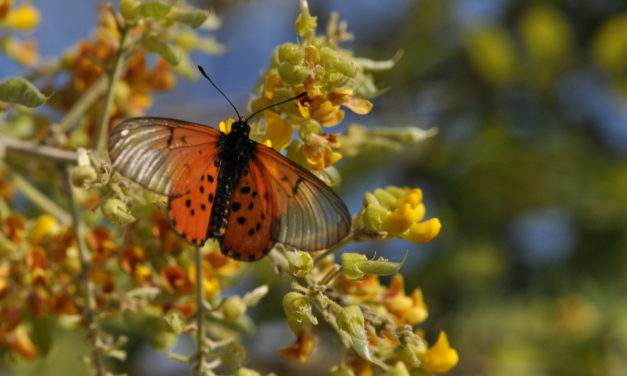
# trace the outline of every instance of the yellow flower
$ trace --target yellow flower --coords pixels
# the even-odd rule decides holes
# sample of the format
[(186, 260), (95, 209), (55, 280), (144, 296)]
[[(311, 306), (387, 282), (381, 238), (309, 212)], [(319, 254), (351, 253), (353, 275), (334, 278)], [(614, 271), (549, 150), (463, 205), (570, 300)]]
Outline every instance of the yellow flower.
[(282, 357), (286, 359), (297, 360), (304, 364), (308, 359), (315, 347), (315, 337), (310, 330), (306, 329), (302, 329), (298, 334), (295, 342), (290, 346), (280, 350), (279, 352)]
[(29, 66), (35, 65), (39, 60), (39, 56), (37, 52), (37, 44), (34, 40), (30, 40), (22, 42), (12, 38), (6, 38), (0, 47), (6, 55), (18, 62), (18, 63)]
[(412, 224), (418, 220), (418, 216), (409, 203), (405, 203), (405, 204), (397, 209), (388, 216), (384, 224), (384, 230), (390, 233), (395, 235), (400, 234), (404, 232), (409, 229)]
[(27, 360), (31, 360), (37, 356), (39, 352), (37, 348), (33, 342), (28, 334), (24, 325), (20, 325), (11, 333), (7, 336), (6, 341), (12, 353), (18, 354), (18, 355)]
[(231, 131), (232, 124), (236, 121), (230, 117), (226, 122), (222, 121), (219, 123), (219, 127), (220, 131), (226, 134), (229, 134)]
[(59, 225), (56, 220), (53, 216), (47, 214), (43, 214), (37, 218), (33, 227), (31, 231), (31, 242), (34, 244), (39, 244), (48, 237), (55, 235), (59, 232)]
[(443, 373), (447, 372), (457, 364), (459, 359), (457, 351), (450, 347), (447, 337), (444, 331), (441, 331), (435, 344), (427, 350), (422, 366), (426, 370), (435, 373)]
[(364, 227), (368, 230), (387, 233), (417, 243), (423, 243), (431, 240), (439, 234), (442, 225), (436, 217), (423, 222), (426, 213), (426, 209), (422, 200), (422, 191), (417, 188), (411, 189), (407, 187), (402, 188), (390, 186), (383, 189), (377, 189), (372, 193), (366, 193), (364, 200), (364, 209), (362, 213)]
[(292, 139), (293, 131), (292, 127), (289, 122), (281, 118), (277, 113), (270, 111), (266, 111), (264, 114), (266, 129), (265, 138), (270, 141), (273, 148), (280, 152), (284, 150)]
[(393, 316), (398, 324), (407, 324), (412, 325), (417, 324), (425, 320), (428, 316), (427, 306), (424, 302), (421, 289), (415, 289), (409, 297), (405, 293), (404, 283), (402, 275), (396, 274), (393, 278), (387, 291), (383, 296), (382, 303)]
[(27, 3), (22, 3), (16, 8), (9, 11), (0, 23), (0, 26), (21, 31), (28, 31), (36, 27), (40, 19), (39, 11), (31, 5)]
[(436, 237), (439, 233), (441, 229), (441, 224), (438, 218), (433, 218), (423, 222), (415, 223), (411, 225), (408, 231), (401, 235), (402, 239), (403, 238), (419, 244), (424, 243), (430, 241)]

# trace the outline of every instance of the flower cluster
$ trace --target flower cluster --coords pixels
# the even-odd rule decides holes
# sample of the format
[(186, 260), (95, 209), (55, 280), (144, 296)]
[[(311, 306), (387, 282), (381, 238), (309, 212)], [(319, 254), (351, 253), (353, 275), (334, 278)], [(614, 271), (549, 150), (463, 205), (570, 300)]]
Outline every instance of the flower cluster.
[(414, 188), (389, 186), (384, 189), (376, 189), (373, 193), (367, 192), (364, 197), (364, 207), (359, 217), (364, 232), (377, 234), (381, 237), (399, 237), (417, 243), (425, 243), (436, 237), (441, 229), (441, 224), (438, 218), (434, 218), (424, 221), (426, 209), (422, 199), (422, 191), (418, 188)]
[[(327, 28), (329, 32), (324, 36), (316, 36), (317, 18), (310, 15), (306, 0), (301, 2), (301, 13), (296, 22), (295, 28), (302, 41), (298, 44), (287, 43), (280, 46), (272, 56), (270, 65), (263, 77), (259, 91), (260, 95), (251, 102), (251, 110), (255, 111), (306, 92), (306, 95), (294, 103), (289, 103), (278, 107), (282, 117), (275, 112), (266, 111), (264, 115), (265, 125), (265, 133), (258, 135), (261, 140), (270, 140), (273, 147), (280, 151), (288, 147), (288, 156), (311, 169), (320, 171), (336, 163), (342, 156), (337, 150), (339, 142), (336, 134), (325, 133), (324, 129), (338, 124), (344, 119), (344, 107), (358, 114), (367, 114), (373, 106), (366, 98), (374, 95), (376, 90), (371, 78), (365, 74), (365, 68), (349, 51), (338, 47), (339, 43), (352, 37), (345, 31), (345, 24), (339, 22), (336, 16), (332, 17)], [(290, 144), (293, 136), (293, 127), (298, 129), (298, 138)]]
[[(18, 5), (13, 4), (13, 0), (0, 0), (0, 30), (5, 29), (9, 31), (23, 32), (28, 32), (34, 29), (38, 24), (40, 19), (40, 15), (37, 9), (28, 3), (22, 3)], [(0, 37), (0, 52), (4, 53), (10, 58), (23, 65), (33, 65), (37, 63), (39, 59), (36, 42), (33, 40), (22, 41), (13, 35)]]

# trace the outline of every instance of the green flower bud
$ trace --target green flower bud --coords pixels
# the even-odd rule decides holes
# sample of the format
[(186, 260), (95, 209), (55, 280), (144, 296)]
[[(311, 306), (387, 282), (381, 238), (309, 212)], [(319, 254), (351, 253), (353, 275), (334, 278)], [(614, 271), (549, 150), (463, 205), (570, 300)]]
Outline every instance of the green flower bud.
[(354, 376), (355, 374), (351, 369), (342, 364), (342, 365), (332, 367), (329, 374), (331, 376)]
[(287, 252), (286, 255), (291, 273), (295, 276), (303, 278), (308, 275), (313, 268), (314, 264), (313, 259), (309, 253), (301, 251), (295, 251), (291, 252)]
[(374, 191), (375, 198), (376, 197), (381, 204), (382, 205), (388, 208), (392, 207), (395, 202), (396, 202), (397, 198), (391, 193), (386, 190), (385, 190), (378, 188)]
[(114, 223), (120, 224), (124, 224), (134, 222), (135, 218), (131, 215), (126, 205), (126, 203), (119, 199), (115, 198), (107, 198), (101, 207), (101, 211), (105, 217)]
[(79, 187), (79, 188), (83, 187), (86, 182), (95, 180), (98, 176), (95, 168), (91, 166), (77, 166), (72, 169), (71, 176), (72, 183), (75, 187)]
[(251, 369), (245, 368), (246, 367), (241, 367), (236, 371), (235, 376), (261, 376), (261, 374)]
[(376, 197), (372, 193), (368, 192), (367, 191), (364, 195), (363, 205), (365, 206), (374, 205), (380, 205), (380, 204)]
[(306, 320), (314, 325), (318, 324), (317, 318), (313, 315), (309, 298), (307, 296), (293, 291), (286, 294), (283, 299), (283, 307), (288, 319), (301, 323)]
[(401, 188), (396, 186), (387, 186), (384, 190), (397, 198), (399, 198), (405, 195), (406, 195), (407, 192)]
[(382, 231), (384, 222), (387, 217), (390, 213), (389, 211), (381, 206), (377, 205), (368, 205), (365, 209), (362, 216), (363, 222), (366, 228), (373, 231)]
[(321, 134), (323, 130), (322, 127), (317, 121), (312, 119), (308, 119), (303, 122), (300, 126), (299, 131), (299, 136), (302, 140), (306, 140), (307, 137), (311, 134)]
[(364, 262), (368, 261), (366, 256), (361, 254), (353, 253), (344, 253), (341, 255), (342, 267), (342, 271), (345, 277), (349, 280), (357, 280), (362, 279), (365, 273), (358, 267)]
[(306, 38), (314, 35), (317, 27), (317, 17), (312, 17), (309, 11), (307, 1), (305, 0), (301, 0), (301, 12), (297, 18), (295, 25), (295, 30), (297, 34), (301, 36)]
[(320, 63), (325, 67), (332, 67), (339, 59), (338, 53), (335, 49), (325, 46), (319, 49), (320, 55)]
[(363, 314), (359, 306), (354, 305), (345, 308), (336, 316), (336, 323), (338, 328), (350, 338), (351, 344), (356, 353), (364, 359), (372, 361), (368, 344), (368, 341)]
[(278, 57), (281, 62), (285, 61), (290, 62), (294, 64), (298, 64), (302, 62), (304, 57), (304, 52), (302, 48), (298, 45), (290, 43), (285, 43), (280, 46), (278, 50)]
[(400, 361), (396, 363), (394, 367), (388, 369), (386, 373), (385, 372), (385, 376), (410, 376), (410, 374), (405, 365), (403, 362)]
[(289, 84), (297, 84), (302, 83), (309, 74), (310, 70), (303, 66), (286, 61), (283, 62), (278, 65), (278, 72), (280, 76), (283, 81)]
[(232, 296), (227, 298), (226, 298), (221, 308), (221, 310), (224, 315), (225, 319), (230, 321), (234, 321), (241, 317), (246, 311), (247, 306), (243, 300), (238, 296)]
[(227, 344), (221, 351), (221, 360), (229, 369), (233, 371), (242, 369), (242, 365), (243, 365), (246, 359), (247, 354), (246, 349), (240, 342), (236, 341), (232, 341)]

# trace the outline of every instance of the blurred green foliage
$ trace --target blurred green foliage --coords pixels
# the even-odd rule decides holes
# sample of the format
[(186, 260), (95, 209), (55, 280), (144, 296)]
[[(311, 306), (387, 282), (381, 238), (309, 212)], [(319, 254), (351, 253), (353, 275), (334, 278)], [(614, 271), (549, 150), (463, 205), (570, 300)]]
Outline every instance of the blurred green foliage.
[(444, 327), (460, 353), (460, 362), (451, 375), (619, 375), (627, 373), (627, 306), (625, 302), (627, 253), (627, 138), (623, 136), (627, 126), (627, 13), (621, 1), (574, 2), (490, 1), (464, 2), (425, 0), (416, 3), (404, 23), (387, 29), (373, 53), (383, 58), (402, 48), (405, 53), (396, 68), (378, 77), (392, 89), (374, 108), (385, 112), (386, 105), (397, 104), (393, 114), (379, 113), (384, 121), (424, 123), (437, 126), (441, 132), (402, 166), (405, 183), (420, 181), (428, 196), (437, 202), (443, 226), (441, 236), (426, 253), (427, 260), (409, 276), (408, 284), (422, 286), (429, 305), (432, 328)]

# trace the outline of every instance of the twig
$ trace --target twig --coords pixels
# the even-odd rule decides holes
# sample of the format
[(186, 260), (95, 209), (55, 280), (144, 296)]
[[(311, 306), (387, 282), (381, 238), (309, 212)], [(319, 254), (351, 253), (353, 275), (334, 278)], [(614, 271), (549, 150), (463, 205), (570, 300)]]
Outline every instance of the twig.
[(59, 124), (59, 132), (65, 132), (71, 129), (74, 125), (100, 97), (107, 87), (107, 79), (104, 75), (99, 77), (97, 81), (92, 84), (87, 90), (74, 104)]
[(114, 97), (116, 84), (122, 70), (125, 53), (124, 47), (129, 30), (126, 26), (120, 29), (121, 36), (118, 48), (116, 54), (113, 69), (109, 75), (105, 101), (99, 118), (96, 139), (96, 143), (95, 150), (105, 156), (106, 150), (108, 139), (109, 113)]
[(202, 251), (200, 247), (195, 247), (196, 265), (195, 264), (196, 280), (196, 300), (197, 310), (196, 314), (197, 336), (197, 346), (198, 368), (200, 375), (205, 375), (205, 371), (208, 370), (206, 362), (207, 349), (205, 347), (206, 343), (204, 322), (205, 318), (205, 308), (204, 289), (202, 257)]
[(0, 136), (0, 144), (10, 151), (19, 152), (46, 159), (50, 159), (65, 163), (76, 163), (77, 159), (77, 156), (75, 152), (48, 146), (36, 143), (13, 139)]
[(321, 254), (317, 255), (314, 259), (314, 264), (317, 264), (319, 262), (327, 256), (336, 252), (342, 248), (346, 245), (354, 240), (354, 232), (350, 232), (348, 236), (347, 236), (341, 241), (335, 245), (322, 252)]
[(82, 222), (80, 220), (80, 210), (76, 198), (75, 189), (72, 185), (70, 168), (68, 165), (67, 170), (67, 183), (70, 194), (70, 200), (72, 212), (72, 223), (78, 247), (81, 266), (80, 280), (82, 281), (86, 305), (84, 314), (84, 318), (88, 325), (89, 333), (89, 338), (91, 342), (91, 363), (97, 376), (103, 376), (107, 375), (100, 349), (99, 331), (100, 329), (96, 311), (95, 290), (90, 278), (89, 273), (91, 267), (89, 260), (90, 255), (83, 234)]
[(39, 208), (55, 217), (62, 223), (68, 225), (72, 222), (72, 218), (66, 211), (45, 195), (18, 173), (5, 164), (1, 164), (8, 177), (25, 196)]

